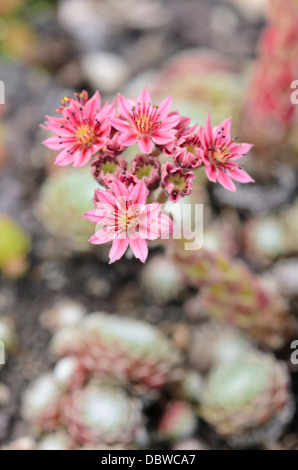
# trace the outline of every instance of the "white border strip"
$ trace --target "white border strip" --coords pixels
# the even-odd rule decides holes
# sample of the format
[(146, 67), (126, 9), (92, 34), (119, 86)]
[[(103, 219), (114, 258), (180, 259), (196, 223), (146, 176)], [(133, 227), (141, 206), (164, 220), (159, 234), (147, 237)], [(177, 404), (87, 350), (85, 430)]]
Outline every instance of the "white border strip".
[(3, 104), (5, 104), (5, 87), (4, 82), (0, 80), (0, 105)]

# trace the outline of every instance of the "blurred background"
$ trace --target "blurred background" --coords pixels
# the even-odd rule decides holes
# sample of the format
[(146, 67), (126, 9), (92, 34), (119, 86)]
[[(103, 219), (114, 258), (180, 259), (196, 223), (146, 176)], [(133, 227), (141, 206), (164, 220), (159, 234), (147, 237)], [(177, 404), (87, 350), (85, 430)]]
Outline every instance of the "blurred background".
[[(0, 80), (5, 84), (5, 104), (0, 104), (0, 336), (5, 345), (6, 363), (0, 366), (0, 446), (13, 449), (218, 449), (253, 448), (289, 450), (298, 448), (298, 419), (295, 412), (298, 388), (296, 357), (298, 294), (298, 173), (297, 107), (291, 103), (291, 83), (298, 78), (298, 5), (296, 0), (106, 0), (0, 0)], [(40, 144), (49, 134), (39, 127), (46, 114), (53, 115), (62, 97), (84, 89), (91, 93), (98, 89), (105, 100), (119, 92), (134, 98), (146, 85), (157, 102), (171, 94), (177, 111), (204, 125), (208, 112), (214, 125), (232, 114), (235, 137), (254, 144), (254, 149), (245, 159), (245, 167), (257, 183), (240, 186), (235, 194), (207, 181), (202, 172), (198, 175), (194, 192), (180, 203), (204, 203), (204, 249), (187, 253), (179, 241), (152, 247), (146, 265), (126, 258), (109, 267), (106, 247), (92, 247), (87, 241), (95, 227), (79, 217), (89, 209), (96, 184), (88, 169), (55, 168), (55, 153)]]

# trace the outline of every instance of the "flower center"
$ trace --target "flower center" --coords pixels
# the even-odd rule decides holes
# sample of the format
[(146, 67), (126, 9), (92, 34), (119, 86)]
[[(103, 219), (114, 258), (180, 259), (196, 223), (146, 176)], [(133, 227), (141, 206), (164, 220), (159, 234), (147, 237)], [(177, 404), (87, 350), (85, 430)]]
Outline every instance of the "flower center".
[(231, 154), (229, 150), (226, 146), (222, 147), (215, 147), (212, 154), (213, 159), (215, 162), (216, 163), (222, 164), (227, 162), (231, 156)]
[(129, 216), (126, 214), (121, 217), (119, 221), (119, 225), (122, 229), (124, 231), (127, 233), (128, 232), (136, 225), (135, 222), (136, 218), (131, 216)]
[(115, 162), (107, 161), (102, 165), (102, 169), (104, 173), (105, 174), (109, 173), (113, 174), (116, 173), (117, 168), (117, 164)]
[(150, 177), (151, 172), (152, 168), (152, 166), (150, 165), (144, 165), (138, 169), (137, 170), (135, 173), (138, 179), (142, 179), (144, 177)]
[(124, 233), (128, 234), (131, 230), (135, 229), (138, 224), (137, 215), (138, 217), (138, 212), (132, 204), (131, 201), (126, 201), (125, 206), (126, 204), (126, 209), (123, 209), (118, 206), (114, 206), (115, 222), (115, 233)]
[(180, 192), (181, 191), (183, 191), (186, 187), (186, 183), (185, 178), (181, 178), (181, 176), (179, 175), (170, 175), (169, 178), (169, 182), (173, 184), (174, 185), (176, 190)]
[(150, 103), (147, 104), (143, 103), (137, 103), (137, 105), (132, 107), (131, 111), (130, 116), (134, 123), (135, 127), (139, 134), (145, 135), (161, 127), (162, 121), (158, 118), (160, 118), (160, 114), (158, 112), (158, 106), (154, 105)]
[(229, 144), (230, 144), (227, 134), (228, 130), (224, 130), (223, 126), (220, 131), (219, 130), (215, 139), (214, 146), (210, 149), (212, 158), (215, 163), (220, 165), (225, 163), (229, 160), (231, 156), (231, 152), (229, 148)]
[(77, 129), (75, 135), (79, 145), (87, 146), (88, 145), (94, 143), (97, 138), (93, 128), (91, 126), (87, 125), (83, 125)]
[(195, 148), (194, 144), (188, 144), (184, 146), (187, 148), (187, 151), (195, 156)]
[(201, 146), (201, 142), (199, 138), (200, 137), (195, 136), (188, 139), (184, 142), (182, 146), (185, 147), (186, 147), (187, 151), (195, 156), (196, 156), (196, 150), (195, 152), (196, 147), (200, 147)]

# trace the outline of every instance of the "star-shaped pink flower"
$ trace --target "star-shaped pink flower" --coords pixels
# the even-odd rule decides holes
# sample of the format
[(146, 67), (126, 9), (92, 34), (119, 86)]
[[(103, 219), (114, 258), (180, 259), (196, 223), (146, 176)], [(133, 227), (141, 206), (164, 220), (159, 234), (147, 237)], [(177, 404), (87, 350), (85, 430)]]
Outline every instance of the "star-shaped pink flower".
[(172, 104), (172, 100), (170, 96), (164, 100), (158, 105), (153, 105), (149, 92), (145, 88), (135, 101), (129, 100), (120, 94), (118, 97), (118, 105), (120, 118), (111, 118), (110, 120), (114, 128), (120, 131), (119, 142), (126, 146), (132, 145), (137, 143), (141, 151), (146, 154), (151, 154), (154, 143), (158, 145), (166, 145), (175, 140), (175, 134), (174, 127), (180, 122), (180, 116), (175, 114), (169, 115)]
[(242, 183), (254, 182), (254, 180), (242, 169), (238, 160), (248, 153), (252, 146), (251, 144), (245, 143), (240, 144), (231, 138), (231, 132), (232, 118), (228, 118), (220, 124), (212, 128), (209, 115), (208, 115), (206, 126), (200, 129), (202, 150), (201, 153), (203, 161), (205, 165), (206, 174), (210, 181), (214, 182), (218, 181), (222, 186), (231, 191), (236, 191), (236, 187), (233, 181), (233, 179)]
[(60, 108), (61, 117), (53, 117), (47, 116), (48, 121), (42, 127), (55, 133), (55, 136), (42, 141), (44, 145), (53, 150), (60, 151), (55, 162), (58, 165), (65, 166), (71, 164), (75, 167), (79, 167), (88, 163), (92, 156), (102, 149), (108, 140), (110, 133), (111, 126), (108, 118), (114, 115), (114, 104), (105, 104), (101, 109), (101, 98), (97, 91), (92, 98), (88, 100), (88, 95), (86, 91), (76, 98), (65, 98), (63, 102), (65, 106)]
[(173, 227), (171, 219), (166, 214), (161, 214), (160, 203), (145, 204), (149, 193), (146, 186), (143, 182), (139, 182), (135, 186), (131, 185), (127, 188), (125, 184), (119, 181), (115, 180), (113, 184), (113, 194), (106, 191), (96, 190), (96, 194), (94, 200), (95, 209), (85, 213), (84, 217), (89, 220), (98, 224), (102, 227), (91, 237), (89, 241), (94, 244), (103, 244), (113, 241), (109, 255), (111, 264), (121, 258), (129, 246), (130, 246), (136, 258), (140, 259), (144, 263), (148, 255), (148, 248), (146, 240), (154, 240), (165, 236), (168, 238), (173, 231)]

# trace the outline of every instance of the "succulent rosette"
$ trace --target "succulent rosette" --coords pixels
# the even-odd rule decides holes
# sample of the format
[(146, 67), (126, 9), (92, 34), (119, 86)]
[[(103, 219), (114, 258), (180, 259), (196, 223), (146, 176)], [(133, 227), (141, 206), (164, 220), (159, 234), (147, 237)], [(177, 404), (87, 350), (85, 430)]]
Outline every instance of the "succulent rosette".
[(262, 443), (279, 437), (284, 427), (292, 418), (293, 410), (293, 404), (291, 395), (289, 391), (289, 374), (284, 364), (275, 360), (274, 356), (258, 353), (253, 353), (226, 363), (219, 364), (214, 368), (209, 373), (203, 393), (200, 409), (200, 415), (213, 426), (218, 433), (227, 439), (232, 446), (238, 447), (244, 447)]
[(280, 219), (274, 216), (268, 216), (262, 218), (252, 219), (246, 223), (243, 229), (243, 239), (245, 252), (248, 258), (253, 259), (258, 263), (268, 264), (276, 258), (289, 252), (288, 240), (288, 236), (286, 228)]
[(95, 313), (88, 316), (81, 324), (81, 329), (85, 344), (82, 359), (84, 365), (91, 373), (96, 373), (101, 377), (116, 378), (121, 381), (142, 385), (149, 388), (158, 388), (164, 385), (170, 378), (173, 371), (179, 362), (179, 356), (172, 344), (157, 328), (141, 321), (103, 313)]
[(84, 388), (75, 391), (64, 399), (63, 406), (63, 420), (67, 427), (69, 434), (73, 440), (79, 444), (96, 445), (111, 445), (131, 443), (137, 438), (137, 434), (141, 424), (141, 416), (139, 403), (127, 395), (125, 391), (117, 387), (95, 383), (91, 383)]
[(275, 288), (253, 273), (244, 264), (238, 263), (232, 267), (228, 265), (225, 270), (221, 272), (222, 278), (217, 280), (202, 288), (198, 298), (198, 306), (201, 311), (204, 312), (214, 319), (221, 322), (226, 322), (241, 329), (250, 335), (262, 345), (273, 350), (277, 350), (283, 347), (286, 342), (293, 336), (295, 330), (294, 321), (290, 314), (287, 300)]
[(87, 242), (93, 232), (93, 227), (91, 223), (82, 219), (83, 213), (89, 209), (96, 185), (88, 171), (85, 169), (78, 169), (68, 168), (56, 174), (55, 173), (46, 179), (42, 186), (36, 208), (36, 212), (39, 219), (45, 227), (48, 232), (63, 246), (64, 251), (79, 252), (83, 252), (90, 251), (92, 246)]

